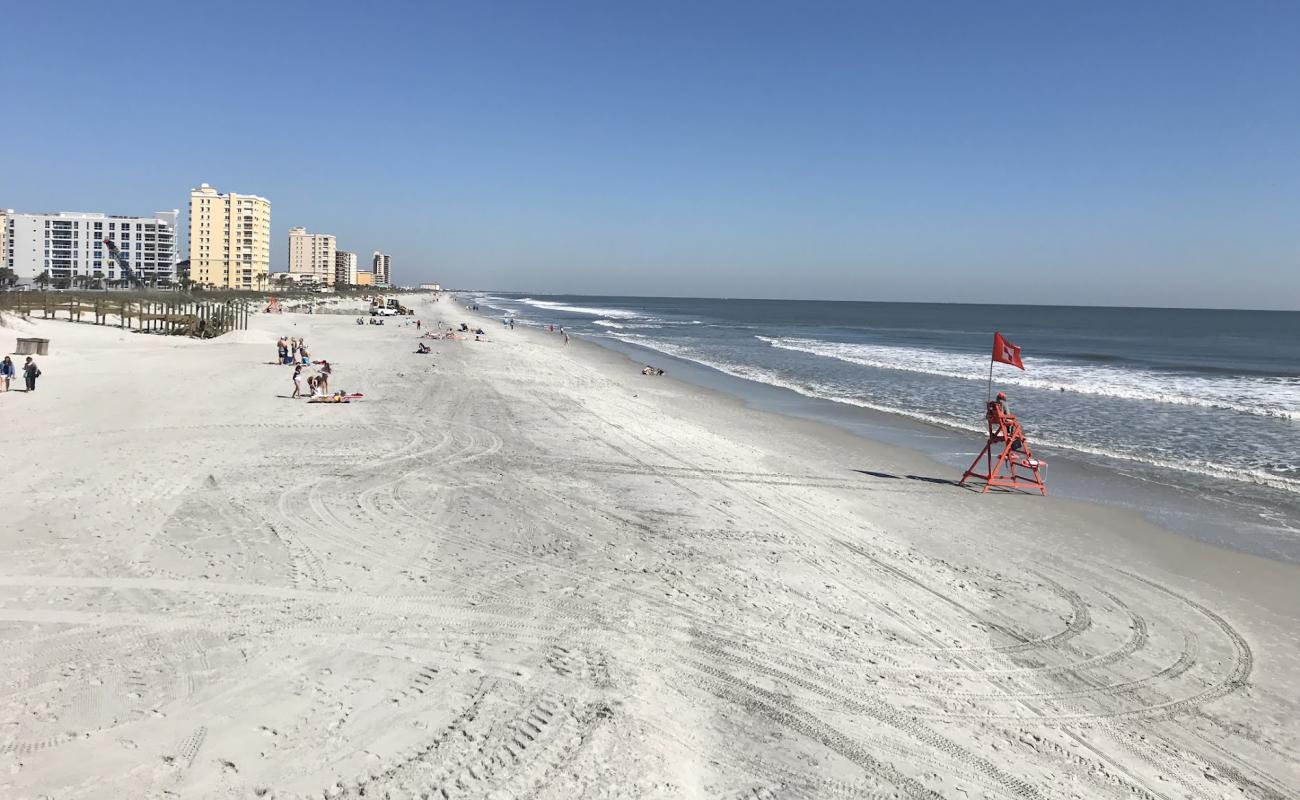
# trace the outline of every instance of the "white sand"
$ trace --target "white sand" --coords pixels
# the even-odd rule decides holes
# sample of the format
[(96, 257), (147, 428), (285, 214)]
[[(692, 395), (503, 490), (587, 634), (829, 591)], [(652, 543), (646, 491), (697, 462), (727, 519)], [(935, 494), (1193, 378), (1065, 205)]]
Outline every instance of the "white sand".
[[(1030, 496), (983, 496), (930, 480), (956, 477), (921, 457), (808, 423), (750, 411), (726, 397), (639, 372), (639, 366), (593, 345), (485, 321), (491, 342), (433, 342), (433, 356), (414, 356), (414, 328), (357, 326), (349, 316), (254, 317), (254, 330), (203, 343), (51, 321), (20, 326), (54, 340), (37, 393), (0, 395), (6, 469), (0, 499), (0, 797), (685, 797), (1183, 798), (1300, 796), (1299, 569), (1185, 542), (1122, 512)], [(305, 335), (312, 353), (335, 364), (334, 387), (363, 392), (365, 401), (335, 407), (288, 400), (289, 369), (269, 364), (277, 335)], [(446, 302), (421, 309), (423, 321), (472, 319)]]

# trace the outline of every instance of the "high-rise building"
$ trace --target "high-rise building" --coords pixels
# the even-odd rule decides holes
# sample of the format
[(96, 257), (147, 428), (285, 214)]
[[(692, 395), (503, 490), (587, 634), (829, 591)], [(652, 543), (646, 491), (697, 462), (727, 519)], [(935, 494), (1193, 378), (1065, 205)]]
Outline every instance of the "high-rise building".
[(150, 284), (170, 285), (175, 275), (175, 233), (179, 211), (158, 212), (152, 217), (111, 216), (101, 213), (60, 212), (56, 213), (5, 213), (6, 264), (20, 281), (27, 283), (46, 272), (51, 283), (69, 285), (78, 277), (116, 281), (134, 279)]
[(331, 234), (309, 234), (304, 227), (294, 227), (289, 229), (289, 251), (288, 272), (294, 275), (296, 280), (302, 282), (305, 276), (312, 276), (308, 281), (320, 285), (333, 285), (335, 281), (335, 266), (336, 238)]
[(0, 208), (0, 267), (8, 267), (9, 265), (7, 244), (8, 240), (7, 214), (13, 213), (12, 209), (7, 210)]
[(373, 263), (374, 282), (376, 286), (383, 287), (388, 287), (392, 286), (391, 256), (377, 251), (374, 251), (372, 265)]
[(191, 192), (189, 214), (189, 244), (190, 278), (193, 282), (221, 288), (256, 289), (263, 288), (268, 278), (270, 262), (270, 201), (255, 195), (221, 194), (214, 188), (205, 183)]
[(358, 263), (357, 253), (338, 250), (335, 255), (334, 270), (334, 280), (336, 284), (357, 285)]

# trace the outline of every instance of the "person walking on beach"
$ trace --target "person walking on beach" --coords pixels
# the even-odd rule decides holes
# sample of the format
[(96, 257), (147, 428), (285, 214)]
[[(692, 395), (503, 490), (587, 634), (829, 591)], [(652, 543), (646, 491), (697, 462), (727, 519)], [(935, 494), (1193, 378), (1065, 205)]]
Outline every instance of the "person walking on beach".
[(515, 320), (511, 317), (509, 324), (509, 328), (513, 331), (515, 327)]
[(322, 394), (328, 394), (329, 380), (332, 370), (328, 360), (323, 360), (321, 366), (317, 380), (317, 384)]
[(15, 375), (15, 366), (9, 356), (5, 356), (0, 363), (0, 391), (8, 392), (10, 389), (10, 383)]
[(26, 390), (28, 392), (34, 392), (37, 378), (41, 376), (41, 370), (29, 355), (26, 359), (23, 370)]
[(300, 398), (302, 395), (302, 380), (301, 375), (302, 369), (300, 365), (295, 367), (295, 370), (292, 377), (294, 386), (293, 392), (290, 398)]

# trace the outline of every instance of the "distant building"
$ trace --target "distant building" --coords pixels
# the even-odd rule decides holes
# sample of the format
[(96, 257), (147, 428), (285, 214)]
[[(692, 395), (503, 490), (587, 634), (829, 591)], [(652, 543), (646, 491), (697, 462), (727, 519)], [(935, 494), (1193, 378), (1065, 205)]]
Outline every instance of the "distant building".
[[(5, 212), (6, 264), (21, 282), (29, 283), (46, 271), (52, 283), (68, 285), (77, 277), (118, 281), (132, 277), (149, 284), (171, 284), (175, 274), (175, 234), (179, 211), (158, 212), (152, 217), (111, 216), (101, 213), (60, 212), (56, 213), (25, 213)], [(121, 259), (116, 258), (105, 240), (112, 243)]]
[(427, 291), (441, 291), (441, 287), (439, 283), (423, 283), (419, 285), (420, 289)]
[(392, 286), (391, 255), (375, 251), (372, 259), (375, 285), (382, 287), (387, 287)]
[(7, 212), (5, 209), (0, 208), (0, 266), (9, 267), (7, 242), (8, 237), (7, 214), (12, 213), (12, 209)]
[(290, 288), (309, 289), (319, 291), (332, 291), (332, 286), (319, 276), (313, 273), (273, 272), (269, 277), (269, 284), (271, 289), (286, 289)]
[(205, 183), (191, 192), (189, 214), (189, 257), (191, 264), (190, 277), (193, 282), (220, 288), (259, 289), (268, 281), (270, 262), (270, 200), (254, 195), (221, 194), (214, 188)]
[(336, 242), (334, 235), (322, 234), (309, 234), (304, 227), (294, 227), (289, 229), (289, 253), (288, 272), (298, 276), (312, 275), (317, 285), (333, 285), (335, 281), (335, 264)]
[(372, 286), (376, 285), (374, 272), (358, 272), (357, 275), (356, 285), (361, 286)]
[(334, 269), (334, 280), (336, 284), (356, 285), (358, 281), (358, 259), (356, 253), (338, 250), (335, 254)]

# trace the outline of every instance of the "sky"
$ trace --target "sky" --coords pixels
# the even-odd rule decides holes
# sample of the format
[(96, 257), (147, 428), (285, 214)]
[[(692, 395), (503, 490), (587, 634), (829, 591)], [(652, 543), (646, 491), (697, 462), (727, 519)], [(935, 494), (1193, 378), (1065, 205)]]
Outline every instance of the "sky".
[(370, 2), (361, 3), (6, 3), (0, 62), (0, 207), (138, 214), (187, 206), (189, 189), (203, 183), (272, 200), (272, 271), (286, 269), (289, 226), (337, 235), (340, 249), (390, 252), (400, 283), (558, 293), (1269, 308), (1300, 309), (1300, 6), (1291, 2), (760, 2)]

